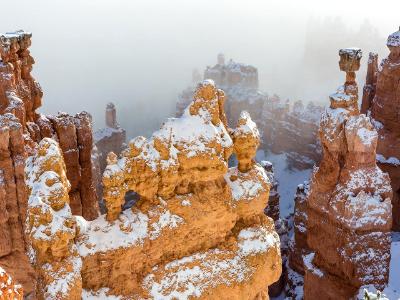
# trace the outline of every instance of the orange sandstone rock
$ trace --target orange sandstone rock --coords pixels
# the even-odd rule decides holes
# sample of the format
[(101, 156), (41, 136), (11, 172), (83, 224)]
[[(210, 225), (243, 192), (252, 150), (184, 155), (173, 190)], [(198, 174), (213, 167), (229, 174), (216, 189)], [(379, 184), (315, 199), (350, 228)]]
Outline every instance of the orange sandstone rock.
[(0, 267), (0, 300), (22, 300), (23, 298), (23, 291), (21, 286), (15, 283), (13, 279), (8, 275), (4, 269)]
[[(391, 200), (392, 194), (389, 177), (378, 168), (375, 162), (376, 148), (378, 135), (367, 117), (358, 113), (357, 102), (357, 86), (354, 73), (358, 68), (361, 55), (359, 49), (345, 49), (340, 51), (341, 59), (339, 67), (347, 73), (346, 82), (336, 93), (330, 96), (331, 105), (322, 116), (320, 126), (320, 137), (323, 150), (323, 158), (319, 167), (314, 169), (309, 185), (299, 192), (299, 199), (296, 203), (296, 209), (302, 210), (295, 213), (295, 252), (291, 257), (291, 265), (300, 272), (304, 270), (304, 299), (314, 299), (319, 296), (328, 299), (348, 299), (354, 296), (361, 285), (372, 284), (381, 289), (387, 282), (390, 257)], [(336, 290), (340, 286), (340, 293)]]
[(76, 222), (69, 206), (69, 196), (70, 184), (66, 175), (66, 169), (60, 147), (53, 139), (45, 138), (39, 144), (37, 155), (29, 157), (26, 169), (28, 187), (30, 194), (28, 207), (27, 232), (32, 255), (31, 260), (38, 275), (37, 295), (39, 299), (81, 299), (82, 281), (80, 271), (82, 263), (74, 241), (76, 233)]
[[(379, 136), (377, 150), (377, 158), (378, 164), (384, 171), (389, 173), (391, 184), (393, 190), (392, 207), (393, 230), (400, 231), (400, 145), (399, 116), (398, 112), (400, 108), (400, 88), (399, 84), (400, 76), (400, 30), (390, 35), (387, 40), (387, 46), (390, 51), (389, 56), (382, 61), (378, 70), (376, 66), (377, 56), (373, 56), (372, 60), (369, 64), (369, 70), (363, 97), (363, 104), (364, 109), (371, 117), (372, 122), (378, 132)], [(376, 88), (370, 88), (371, 86)]]
[[(208, 80), (199, 85), (193, 101), (180, 119), (170, 119), (147, 140), (143, 137), (134, 138), (118, 160), (115, 154), (110, 153), (103, 178), (107, 215), (90, 222), (79, 223), (78, 250), (83, 260), (82, 275), (84, 288), (97, 291), (107, 287), (111, 294), (135, 298), (166, 299), (182, 298), (219, 299), (267, 299), (266, 288), (280, 277), (281, 269), (279, 238), (274, 229), (273, 221), (262, 213), (267, 202), (270, 183), (264, 169), (253, 161), (259, 141), (258, 130), (247, 113), (243, 113), (238, 127), (231, 131), (236, 140), (232, 141), (224, 122), (223, 93), (217, 89), (212, 81)], [(121, 211), (125, 193), (131, 189), (140, 195), (140, 200), (129, 210)], [(242, 169), (235, 167), (228, 169), (227, 161), (234, 148), (242, 159)], [(244, 148), (235, 143), (245, 143)]]
[[(0, 114), (10, 113), (16, 117), (21, 125), (21, 136), (28, 155), (34, 154), (35, 149), (42, 138), (47, 137), (53, 138), (60, 142), (61, 147), (66, 158), (68, 179), (71, 181), (72, 187), (70, 194), (73, 212), (84, 216), (89, 219), (94, 219), (98, 214), (97, 199), (92, 181), (91, 171), (91, 161), (86, 153), (91, 153), (92, 145), (91, 134), (91, 120), (89, 116), (82, 117), (86, 114), (79, 114), (74, 117), (64, 114), (54, 117), (37, 114), (36, 109), (40, 107), (43, 94), (40, 86), (31, 75), (32, 67), (34, 60), (30, 54), (29, 50), (32, 34), (24, 31), (17, 31), (12, 33), (0, 34), (0, 53), (1, 57), (0, 68)], [(80, 178), (82, 173), (85, 175), (84, 179)], [(26, 194), (23, 200), (26, 204)], [(24, 182), (22, 177), (19, 182)], [(81, 138), (85, 135), (86, 139)]]

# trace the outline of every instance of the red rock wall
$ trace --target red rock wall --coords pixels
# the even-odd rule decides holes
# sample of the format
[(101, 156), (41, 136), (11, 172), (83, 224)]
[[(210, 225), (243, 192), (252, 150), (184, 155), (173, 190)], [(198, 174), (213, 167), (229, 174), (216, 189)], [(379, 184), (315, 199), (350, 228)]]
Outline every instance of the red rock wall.
[(323, 150), (323, 157), (320, 166), (314, 169), (308, 188), (304, 189), (296, 203), (295, 226), (295, 243), (291, 257), (291, 266), (298, 272), (304, 272), (304, 299), (314, 299), (318, 296), (324, 299), (351, 299), (362, 285), (372, 284), (381, 289), (387, 283), (390, 259), (391, 191), (389, 177), (378, 168), (375, 161), (378, 135), (367, 117), (359, 114), (357, 104), (358, 89), (355, 80), (355, 71), (359, 69), (360, 51), (353, 49), (342, 49), (340, 53), (340, 67), (346, 74), (346, 83), (330, 96), (331, 106), (323, 114), (320, 125), (320, 137)]
[(24, 232), (27, 207), (27, 195), (24, 172), (26, 154), (22, 132), (22, 126), (14, 115), (10, 114), (0, 115), (1, 132), (0, 130), (0, 210), (1, 218), (0, 225), (0, 266), (4, 268), (16, 281), (24, 286), (25, 294), (28, 295), (34, 291), (35, 275), (26, 255), (26, 241)]
[(377, 55), (371, 55), (368, 66), (368, 71), (366, 83), (364, 90), (362, 109), (368, 112), (371, 116), (379, 135), (377, 151), (378, 165), (386, 172), (390, 175), (393, 192), (393, 197), (392, 202), (393, 208), (392, 212), (393, 216), (393, 230), (400, 231), (400, 132), (399, 128), (400, 116), (399, 112), (400, 108), (400, 43), (398, 39), (400, 32), (399, 30), (388, 37), (387, 45), (390, 51), (389, 56), (382, 60), (379, 70), (377, 68)]
[(0, 264), (18, 283), (22, 284), (27, 296), (34, 294), (35, 274), (26, 255), (27, 242), (25, 236), (25, 226), (28, 198), (25, 180), (25, 161), (27, 157), (35, 152), (38, 144), (43, 137), (51, 137), (59, 141), (62, 145), (62, 150), (68, 165), (68, 178), (73, 184), (74, 189), (70, 191), (75, 213), (91, 220), (98, 216), (98, 210), (96, 194), (91, 179), (91, 162), (90, 157), (92, 146), (91, 120), (87, 114), (80, 114), (74, 117), (62, 113), (56, 117), (45, 117), (35, 111), (41, 106), (42, 92), (40, 86), (31, 75), (32, 66), (35, 62), (28, 49), (31, 44), (31, 34), (21, 31), (12, 33), (0, 34), (0, 121), (1, 125), (0, 136), (0, 169), (2, 170), (0, 188), (0, 204), (2, 217), (0, 223)]
[[(91, 161), (88, 156), (92, 149), (91, 126), (91, 118), (85, 113), (74, 117), (62, 112), (55, 117), (38, 114), (35, 110), (41, 106), (42, 91), (39, 85), (30, 74), (34, 61), (28, 49), (31, 44), (31, 34), (21, 31), (13, 33), (1, 35), (1, 55), (2, 61), (0, 65), (0, 114), (11, 113), (17, 117), (22, 127), (20, 134), (22, 141), (21, 148), (23, 144), (30, 155), (35, 149), (37, 144), (43, 137), (50, 137), (55, 139), (60, 143), (67, 166), (67, 174), (72, 186), (70, 194), (71, 200), (71, 206), (74, 214), (81, 215), (91, 220), (98, 216), (98, 209), (96, 196), (91, 175), (88, 170), (91, 170)], [(23, 166), (16, 169), (19, 185), (24, 185)], [(27, 195), (20, 195), (20, 199), (26, 199)]]

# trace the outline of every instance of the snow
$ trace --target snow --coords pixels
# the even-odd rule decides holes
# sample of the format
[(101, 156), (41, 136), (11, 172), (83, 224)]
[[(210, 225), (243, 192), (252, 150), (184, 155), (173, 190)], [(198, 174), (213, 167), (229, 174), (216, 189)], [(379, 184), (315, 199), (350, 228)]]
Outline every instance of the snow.
[(361, 143), (365, 145), (366, 146), (371, 146), (377, 140), (378, 136), (378, 134), (374, 127), (370, 125), (370, 119), (366, 116), (363, 114), (355, 116), (351, 116), (347, 121), (345, 125), (346, 131), (346, 135), (347, 137), (347, 132), (351, 132), (356, 131), (357, 136)]
[[(383, 293), (388, 299), (393, 300), (400, 299), (400, 232), (392, 232), (391, 257), (390, 266), (389, 281), (387, 287), (383, 291)], [(376, 294), (376, 289), (371, 285), (369, 286), (364, 286), (360, 288), (360, 291), (357, 299), (363, 300), (364, 289), (368, 291)], [(381, 298), (382, 300), (385, 298)]]
[(164, 228), (170, 228), (170, 229), (178, 227), (178, 225), (184, 223), (184, 219), (176, 215), (171, 214), (169, 210), (165, 210), (159, 217), (158, 221), (154, 223), (151, 224), (152, 229), (150, 231), (150, 240), (153, 240), (159, 237), (161, 233)]
[(353, 172), (351, 177), (344, 184), (344, 186), (339, 185), (337, 188), (337, 193), (344, 196), (348, 195), (352, 196), (354, 191), (359, 190), (360, 187), (364, 187), (367, 183), (369, 188), (374, 190), (374, 195), (388, 195), (391, 191), (391, 186), (387, 180), (388, 178), (387, 173), (384, 173), (380, 168), (376, 167), (367, 170), (363, 169), (359, 169)]
[(1, 282), (0, 283), (0, 299), (4, 299), (1, 297), (3, 292), (10, 293), (16, 292), (14, 293), (19, 294), (18, 291), (22, 286), (18, 284), (13, 284), (13, 281), (10, 275), (6, 273), (6, 272), (1, 266), (0, 269), (0, 278), (4, 280), (4, 276), (5, 278), (6, 276), (7, 280), (5, 283)]
[(303, 259), (304, 265), (308, 270), (319, 277), (323, 277), (324, 275), (324, 273), (319, 269), (314, 266), (312, 262), (314, 258), (315, 254), (313, 251), (312, 253), (311, 253), (307, 255), (303, 255)]
[[(100, 252), (104, 252), (122, 247), (126, 247), (138, 245), (143, 245), (145, 239), (148, 235), (148, 216), (147, 216), (140, 212), (134, 212), (130, 209), (122, 212), (118, 220), (113, 223), (108, 222), (105, 218), (105, 214), (98, 217), (98, 218), (91, 222), (80, 219), (78, 223), (81, 232), (81, 236), (78, 240), (77, 244), (79, 253), (83, 257)], [(120, 230), (124, 228), (127, 230)]]
[(77, 241), (78, 250), (81, 256), (83, 257), (97, 253), (103, 253), (114, 249), (131, 247), (142, 246), (146, 240), (154, 240), (158, 238), (164, 229), (173, 229), (184, 223), (184, 219), (179, 216), (173, 214), (166, 208), (166, 202), (160, 199), (160, 204), (155, 207), (145, 214), (136, 209), (129, 209), (122, 212), (117, 220), (113, 222), (107, 221), (104, 214), (92, 221), (86, 221), (82, 218), (77, 218), (77, 222), (80, 229), (80, 235)]
[(361, 228), (365, 228), (366, 225), (371, 224), (375, 227), (380, 225), (385, 226), (389, 222), (388, 218), (391, 214), (392, 207), (390, 201), (382, 201), (381, 197), (377, 195), (372, 195), (364, 191), (360, 191), (356, 196), (349, 195), (346, 202), (346, 206), (345, 210), (349, 211), (349, 215), (346, 219), (346, 224), (356, 229)]
[[(190, 105), (184, 111), (180, 118), (169, 118), (161, 127), (158, 131), (154, 132), (149, 141), (139, 140), (133, 140), (129, 143), (134, 145), (138, 149), (142, 150), (139, 155), (134, 158), (138, 160), (142, 159), (153, 171), (157, 171), (157, 168), (166, 169), (173, 166), (177, 167), (179, 163), (178, 156), (180, 152), (184, 152), (188, 158), (194, 157), (200, 155), (214, 158), (216, 155), (221, 164), (226, 164), (224, 157), (224, 149), (218, 150), (213, 145), (215, 142), (225, 148), (231, 147), (233, 143), (231, 138), (222, 122), (215, 125), (212, 122), (212, 115), (207, 109), (200, 107), (196, 115), (192, 115), (190, 111)], [(156, 144), (160, 142), (165, 148), (168, 158), (162, 159), (161, 155), (157, 149)], [(216, 97), (208, 101), (210, 106), (218, 106), (218, 98)], [(215, 85), (212, 80), (205, 80), (200, 85)], [(196, 99), (195, 101), (199, 102), (203, 99)]]
[[(214, 249), (203, 253), (199, 253), (170, 263), (165, 266), (165, 270), (173, 270), (174, 272), (168, 273), (162, 278), (160, 282), (156, 282), (153, 274), (148, 275), (144, 280), (144, 287), (149, 290), (151, 297), (156, 300), (168, 300), (177, 299), (184, 300), (192, 297), (199, 297), (207, 288), (211, 288), (221, 284), (231, 285), (236, 282), (241, 283), (250, 272), (244, 261), (238, 256), (226, 259), (218, 259), (219, 256), (223, 256), (230, 253), (218, 249)], [(226, 276), (221, 276), (223, 274)]]
[[(246, 173), (242, 173), (235, 167), (229, 168), (228, 172), (224, 176), (226, 181), (231, 188), (233, 200), (236, 201), (246, 200), (250, 201), (264, 191), (265, 191), (265, 184), (270, 186), (270, 182), (264, 169), (259, 165), (255, 165), (250, 171)], [(235, 177), (234, 181), (232, 177)]]
[(116, 128), (106, 127), (98, 130), (93, 134), (94, 142), (96, 143), (103, 139), (112, 137), (115, 134), (119, 134), (124, 131), (122, 128)]
[[(169, 263), (164, 266), (164, 270), (161, 270), (163, 276), (160, 280), (155, 274), (150, 274), (144, 279), (143, 286), (149, 293), (152, 299), (159, 300), (167, 300), (178, 299), (183, 300), (195, 297), (201, 297), (204, 291), (222, 284), (227, 286), (231, 286), (242, 282), (252, 276), (254, 268), (246, 263), (246, 256), (268, 251), (271, 247), (275, 247), (279, 248), (279, 238), (276, 233), (270, 233), (265, 229), (261, 227), (243, 229), (239, 234), (239, 248), (236, 253), (228, 250), (213, 249), (176, 260)], [(153, 271), (157, 272), (159, 267), (155, 267)]]
[[(289, 265), (289, 263), (287, 260), (286, 265), (288, 272), (288, 279), (295, 285), (295, 289), (294, 291), (296, 295), (296, 296), (295, 300), (303, 300), (304, 298), (304, 293), (303, 289), (304, 283), (304, 277), (300, 274), (291, 269)], [(287, 299), (292, 299), (290, 298), (284, 298)], [(274, 299), (275, 300), (276, 299), (272, 298), (270, 299)]]
[(235, 129), (234, 134), (236, 136), (249, 134), (259, 139), (260, 138), (260, 134), (257, 127), (256, 123), (252, 120), (250, 114), (246, 111), (242, 111), (240, 114), (239, 123), (244, 123), (240, 125)]
[(378, 130), (383, 129), (384, 125), (380, 122), (376, 120), (371, 117), (370, 116), (370, 121), (377, 131)]
[(191, 206), (191, 202), (189, 200), (185, 199), (186, 200), (182, 200), (181, 205), (184, 206)]
[[(42, 201), (40, 197), (34, 195), (30, 195), (28, 202), (28, 210), (39, 209), (41, 213), (48, 215), (52, 215), (52, 218), (50, 222), (45, 224), (41, 224), (36, 227), (32, 227), (30, 234), (30, 236), (37, 240), (50, 241), (54, 239), (54, 237), (60, 234), (65, 234), (74, 235), (74, 229), (66, 226), (65, 221), (72, 216), (72, 214), (69, 205), (66, 205), (61, 209), (57, 211), (53, 210), (50, 205)], [(34, 193), (34, 189), (32, 193)]]
[(119, 300), (123, 299), (119, 296), (111, 295), (109, 293), (109, 289), (107, 288), (101, 288), (95, 292), (90, 290), (87, 290), (83, 289), (82, 292), (82, 300)]
[(53, 270), (53, 266), (50, 264), (45, 264), (41, 267), (45, 270), (47, 274), (52, 275), (54, 279), (50, 284), (46, 286), (45, 295), (45, 299), (48, 300), (57, 299), (59, 294), (66, 295), (71, 288), (73, 283), (81, 277), (82, 261), (80, 257), (72, 256), (65, 258), (66, 263), (67, 261), (68, 266), (72, 265), (72, 270), (62, 268)]
[(244, 229), (239, 233), (238, 238), (238, 242), (241, 255), (247, 256), (265, 252), (270, 248), (275, 246), (280, 247), (280, 241), (278, 235), (275, 233), (269, 233), (266, 228), (247, 228), (249, 229)]
[(339, 50), (339, 55), (346, 55), (352, 58), (354, 58), (361, 59), (362, 55), (362, 52), (360, 48), (356, 47), (351, 47), (347, 48), (344, 48)]
[(298, 185), (309, 179), (311, 174), (312, 169), (299, 170), (295, 169), (291, 170), (288, 167), (286, 158), (286, 154), (275, 154), (270, 152), (266, 153), (262, 150), (258, 150), (256, 157), (257, 161), (267, 160), (273, 163), (275, 179), (279, 182), (278, 190), (280, 197), (280, 216), (283, 218), (294, 212), (294, 198)]
[(378, 136), (376, 131), (374, 130), (369, 130), (366, 128), (359, 128), (357, 132), (357, 134), (361, 141), (366, 145), (370, 145), (376, 140), (377, 136)]
[[(345, 93), (344, 86), (339, 86), (336, 92), (331, 94), (329, 97), (333, 100), (339, 102), (343, 101), (348, 102), (352, 100), (354, 98)], [(337, 110), (335, 109), (330, 109), (333, 110)]]
[(387, 46), (396, 47), (400, 47), (400, 30), (396, 32), (395, 32), (390, 35), (389, 36), (387, 40)]
[(379, 163), (386, 164), (390, 164), (396, 166), (400, 166), (400, 160), (398, 158), (394, 157), (385, 158), (384, 156), (380, 154), (376, 154), (376, 159)]

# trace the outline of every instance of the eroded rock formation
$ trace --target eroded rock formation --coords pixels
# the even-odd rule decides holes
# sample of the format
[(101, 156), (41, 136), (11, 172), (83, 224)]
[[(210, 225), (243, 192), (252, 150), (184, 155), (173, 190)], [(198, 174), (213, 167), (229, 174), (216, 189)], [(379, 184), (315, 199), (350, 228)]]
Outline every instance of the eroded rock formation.
[(287, 280), (287, 264), (289, 244), (289, 235), (292, 225), (292, 217), (290, 216), (283, 218), (280, 217), (280, 196), (278, 192), (278, 183), (276, 179), (275, 180), (274, 169), (272, 163), (268, 161), (261, 161), (260, 164), (265, 170), (271, 184), (269, 195), (268, 205), (265, 207), (264, 212), (267, 216), (271, 217), (274, 221), (275, 227), (280, 239), (280, 244), (282, 263), (282, 273), (278, 281), (270, 286), (268, 291), (270, 297), (277, 297), (282, 294), (286, 284)]
[(359, 113), (357, 104), (358, 90), (355, 80), (355, 72), (359, 67), (362, 52), (358, 49), (340, 49), (340, 69), (346, 72), (346, 83), (330, 96), (331, 105), (323, 114), (320, 125), (320, 137), (323, 150), (323, 158), (318, 168), (314, 169), (309, 185), (299, 188), (296, 206), (295, 227), (295, 251), (291, 265), (297, 270), (304, 271), (304, 299), (349, 299), (357, 293), (360, 286), (372, 284), (381, 289), (387, 282), (390, 258), (391, 199), (392, 195), (389, 176), (377, 167), (375, 160), (378, 135), (367, 117)]
[(98, 165), (96, 170), (97, 178), (95, 178), (97, 194), (100, 199), (102, 196), (102, 190), (101, 175), (104, 171), (107, 165), (107, 157), (110, 152), (112, 152), (119, 155), (125, 146), (126, 140), (126, 131), (122, 128), (120, 126), (117, 121), (117, 117), (115, 105), (112, 103), (108, 103), (106, 108), (105, 115), (105, 119), (106, 127), (102, 128), (98, 130), (94, 133), (95, 150), (94, 157), (94, 164)]
[(261, 119), (259, 123), (262, 130), (263, 143), (265, 149), (269, 149), (274, 153), (278, 154), (285, 153), (288, 166), (299, 170), (312, 168), (314, 164), (319, 162), (321, 157), (321, 148), (317, 138), (319, 118), (324, 108), (311, 102), (305, 106), (302, 101), (295, 101), (292, 105), (287, 101), (281, 100), (277, 95), (268, 98), (263, 107)]
[[(288, 165), (293, 168), (302, 169), (312, 168), (314, 164), (320, 160), (321, 150), (317, 140), (317, 135), (319, 118), (323, 108), (310, 102), (305, 106), (300, 100), (293, 103), (281, 100), (277, 95), (269, 96), (258, 89), (258, 72), (256, 67), (235, 62), (231, 60), (226, 64), (224, 57), (220, 54), (217, 59), (217, 64), (212, 67), (207, 67), (204, 73), (204, 78), (211, 78), (226, 92), (227, 102), (225, 106), (229, 125), (233, 126), (243, 110), (248, 111), (259, 128), (262, 139), (261, 148), (277, 154), (286, 153)], [(180, 116), (186, 107), (191, 101), (195, 87), (187, 87), (180, 95), (176, 107), (178, 116)]]
[(0, 267), (0, 300), (22, 300), (23, 298), (23, 293), (22, 286), (19, 285), (15, 283), (13, 279), (7, 274), (5, 270)]
[(393, 208), (392, 212), (393, 216), (393, 230), (400, 231), (400, 132), (399, 128), (400, 116), (400, 87), (399, 83), (400, 79), (400, 30), (388, 36), (387, 45), (390, 51), (389, 57), (382, 60), (379, 70), (377, 67), (377, 55), (371, 54), (372, 59), (369, 60), (366, 84), (364, 91), (362, 107), (371, 117), (379, 136), (377, 150), (377, 159), (379, 167), (389, 174), (393, 191), (393, 197), (392, 202)]
[(71, 185), (66, 176), (66, 167), (61, 150), (55, 141), (45, 137), (39, 144), (37, 154), (28, 158), (26, 167), (28, 190), (30, 195), (29, 199), (27, 225), (27, 235), (29, 239), (29, 249), (31, 253), (31, 262), (34, 266), (38, 277), (37, 290), (37, 299), (63, 299), (68, 300), (81, 299), (82, 289), (81, 269), (82, 263), (74, 241), (77, 233), (75, 216), (73, 216), (69, 205), (70, 203), (69, 193)]
[(0, 52), (2, 61), (0, 67), (1, 80), (0, 89), (0, 114), (11, 113), (16, 116), (22, 126), (23, 137), (28, 154), (34, 153), (38, 142), (45, 137), (53, 138), (58, 141), (65, 157), (67, 168), (67, 175), (72, 187), (70, 192), (73, 214), (83, 215), (86, 219), (94, 219), (97, 215), (97, 200), (93, 185), (90, 182), (92, 176), (82, 179), (81, 174), (88, 174), (87, 170), (91, 168), (91, 161), (86, 158), (92, 151), (91, 132), (92, 132), (90, 115), (86, 113), (81, 113), (73, 117), (65, 113), (60, 113), (56, 116), (45, 116), (34, 111), (40, 107), (43, 94), (39, 84), (33, 78), (30, 74), (34, 61), (28, 49), (31, 44), (31, 34), (23, 31), (19, 31), (0, 35)]
[(0, 187), (1, 211), (2, 217), (0, 223), (0, 264), (18, 283), (23, 284), (26, 297), (34, 297), (35, 274), (25, 253), (27, 249), (27, 238), (25, 234), (25, 222), (27, 215), (27, 208), (28, 196), (24, 171), (26, 157), (36, 154), (38, 144), (43, 137), (50, 137), (56, 139), (60, 144), (67, 163), (67, 175), (73, 186), (70, 192), (74, 213), (83, 215), (86, 219), (93, 219), (98, 216), (97, 199), (88, 170), (91, 170), (90, 154), (92, 147), (91, 140), (85, 136), (91, 137), (91, 118), (87, 113), (81, 113), (74, 117), (62, 113), (55, 117), (41, 115), (35, 111), (41, 106), (43, 93), (39, 85), (31, 75), (32, 66), (34, 62), (29, 50), (31, 43), (31, 34), (23, 31), (17, 31), (12, 33), (0, 34), (0, 119), (1, 126), (0, 159), (1, 179)]
[(280, 214), (280, 196), (278, 192), (278, 185), (279, 185), (276, 179), (275, 180), (274, 169), (272, 163), (268, 161), (261, 161), (260, 163), (266, 172), (269, 179), (271, 185), (269, 193), (269, 197), (268, 204), (265, 209), (265, 214), (270, 217), (275, 221), (279, 220)]
[[(231, 131), (233, 140), (227, 130), (223, 107), (224, 93), (216, 88), (212, 81), (204, 81), (198, 86), (193, 100), (181, 118), (168, 120), (150, 139), (139, 137), (132, 140), (118, 159), (114, 153), (108, 154), (108, 163), (103, 178), (107, 215), (79, 225), (78, 249), (83, 261), (82, 276), (84, 288), (96, 291), (107, 289), (111, 294), (159, 299), (189, 298), (194, 297), (201, 299), (268, 299), (267, 286), (278, 280), (281, 272), (281, 262), (278, 236), (274, 230), (273, 221), (262, 213), (267, 201), (270, 183), (264, 169), (254, 162), (254, 155), (259, 143), (259, 133), (248, 113), (242, 113), (237, 127)], [(140, 194), (140, 200), (131, 209), (120, 211), (124, 196), (130, 189)], [(227, 160), (234, 150), (241, 166), (228, 169)]]

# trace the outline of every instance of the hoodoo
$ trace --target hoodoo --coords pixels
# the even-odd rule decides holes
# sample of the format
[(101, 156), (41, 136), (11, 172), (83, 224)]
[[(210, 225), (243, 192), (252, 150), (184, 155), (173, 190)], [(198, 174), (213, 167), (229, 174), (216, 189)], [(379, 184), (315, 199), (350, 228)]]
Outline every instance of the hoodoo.
[[(108, 155), (106, 168), (103, 175), (104, 195), (107, 213), (90, 222), (71, 214), (69, 192), (71, 186), (66, 175), (67, 169), (56, 141), (46, 138), (39, 143), (36, 154), (30, 157), (26, 167), (29, 197), (27, 232), (32, 255), (31, 259), (38, 277), (37, 295), (39, 299), (72, 299), (103, 294), (150, 299), (187, 299), (194, 297), (201, 299), (268, 299), (268, 285), (278, 280), (281, 273), (280, 243), (272, 220), (263, 213), (268, 198), (270, 183), (265, 170), (253, 160), (260, 141), (258, 129), (247, 112), (242, 112), (236, 128), (228, 130), (223, 106), (224, 94), (210, 79), (199, 84), (192, 102), (180, 118), (170, 119), (148, 139), (141, 137), (134, 138), (119, 157), (112, 152)], [(131, 208), (123, 211), (124, 195), (131, 190), (141, 195), (139, 201)], [(228, 159), (234, 151), (240, 166), (228, 169)]]
[(304, 299), (349, 299), (355, 296), (361, 286), (371, 284), (381, 289), (387, 284), (389, 272), (390, 254), (391, 203), (392, 193), (389, 176), (380, 170), (375, 161), (378, 134), (367, 117), (359, 113), (357, 104), (358, 92), (355, 76), (360, 64), (361, 50), (354, 48), (340, 50), (340, 69), (346, 72), (346, 82), (330, 98), (331, 105), (322, 115), (319, 132), (324, 155), (319, 167), (314, 169), (310, 182), (299, 188), (296, 201), (295, 224), (295, 241), (292, 251), (290, 264), (293, 269), (304, 275)]

